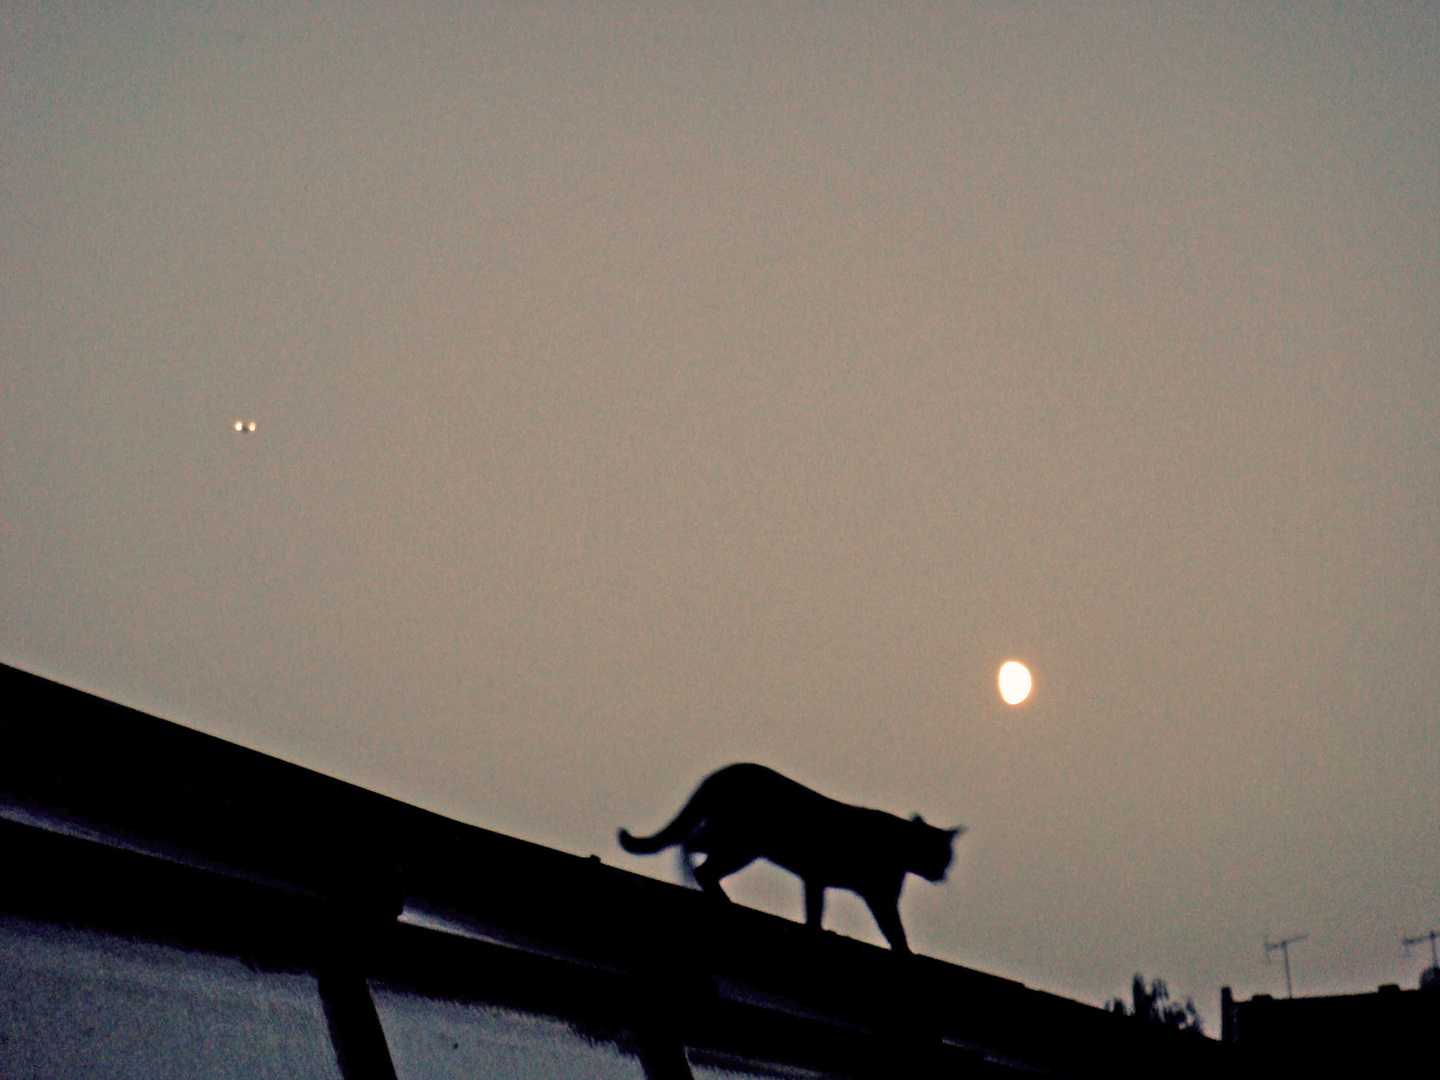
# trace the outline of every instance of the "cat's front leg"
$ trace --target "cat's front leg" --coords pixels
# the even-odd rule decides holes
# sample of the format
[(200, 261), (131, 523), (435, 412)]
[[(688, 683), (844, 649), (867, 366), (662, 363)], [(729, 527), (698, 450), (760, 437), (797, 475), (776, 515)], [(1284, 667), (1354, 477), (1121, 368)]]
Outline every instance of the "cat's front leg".
[(893, 952), (907, 954), (911, 952), (899, 914), (898, 907), (900, 889), (896, 887), (893, 891), (888, 888), (874, 892), (866, 892), (863, 896), (874, 917), (879, 928), (889, 943)]
[(815, 929), (821, 929), (826, 885), (806, 879), (804, 885), (806, 925)]
[(881, 931), (889, 943), (893, 952), (907, 954), (911, 952), (897, 908), (885, 909), (878, 911), (872, 907), (872, 912)]

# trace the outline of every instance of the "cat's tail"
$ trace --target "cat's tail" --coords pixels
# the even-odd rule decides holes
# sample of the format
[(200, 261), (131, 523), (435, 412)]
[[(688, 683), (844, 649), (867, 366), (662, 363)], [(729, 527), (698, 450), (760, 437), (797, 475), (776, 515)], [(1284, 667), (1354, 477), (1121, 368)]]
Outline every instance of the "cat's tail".
[(671, 842), (662, 841), (663, 832), (653, 837), (643, 838), (634, 837), (627, 829), (620, 828), (617, 835), (618, 841), (623, 850), (632, 854), (652, 854), (671, 846)]
[(693, 833), (695, 823), (691, 820), (690, 807), (687, 806), (674, 820), (659, 832), (649, 837), (636, 837), (623, 828), (618, 831), (618, 840), (621, 847), (630, 854), (653, 854), (675, 845), (683, 845)]

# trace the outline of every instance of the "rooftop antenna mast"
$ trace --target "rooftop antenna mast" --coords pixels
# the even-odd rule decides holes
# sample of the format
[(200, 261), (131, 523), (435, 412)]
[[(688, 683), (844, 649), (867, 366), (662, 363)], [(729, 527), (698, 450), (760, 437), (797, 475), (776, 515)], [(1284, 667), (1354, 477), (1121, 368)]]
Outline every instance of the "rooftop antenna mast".
[(1432, 955), (1432, 969), (1440, 969), (1440, 959), (1437, 959), (1437, 951), (1436, 940), (1440, 935), (1433, 928), (1427, 932), (1411, 937), (1407, 936), (1402, 939), (1407, 956), (1411, 947), (1427, 940), (1430, 944)]
[(1288, 952), (1288, 945), (1308, 939), (1308, 934), (1298, 934), (1273, 943), (1269, 941), (1267, 936), (1264, 942), (1264, 947), (1267, 963), (1270, 962), (1270, 954), (1276, 950), (1281, 951), (1283, 957), (1287, 990), (1287, 997), (1293, 998), (1293, 990)]

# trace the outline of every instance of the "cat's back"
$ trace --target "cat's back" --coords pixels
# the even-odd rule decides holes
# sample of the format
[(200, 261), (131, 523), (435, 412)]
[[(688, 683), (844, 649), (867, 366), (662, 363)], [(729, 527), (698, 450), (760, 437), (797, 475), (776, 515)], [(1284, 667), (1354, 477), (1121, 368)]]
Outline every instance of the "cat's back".
[(844, 806), (767, 767), (752, 763), (737, 763), (725, 767), (708, 776), (696, 791), (695, 799), (711, 809), (751, 812), (765, 815), (804, 816)]

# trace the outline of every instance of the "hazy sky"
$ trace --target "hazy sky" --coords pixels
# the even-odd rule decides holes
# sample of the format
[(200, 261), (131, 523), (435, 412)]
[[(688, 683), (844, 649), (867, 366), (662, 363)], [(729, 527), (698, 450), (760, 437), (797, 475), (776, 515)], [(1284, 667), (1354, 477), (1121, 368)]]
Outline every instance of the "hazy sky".
[[(970, 826), (948, 885), (909, 884), (904, 916), (918, 950), (1099, 1003), (1142, 970), (1195, 997), (1214, 1034), (1219, 987), (1283, 993), (1283, 975), (1261, 957), (1264, 934), (1309, 931), (1291, 957), (1300, 993), (1413, 985), (1428, 956), (1403, 957), (1399, 940), (1440, 920), (1440, 4), (581, 5), (0, 3), (0, 353), (4, 363), (0, 659), (476, 824), (663, 877), (673, 862), (622, 855), (613, 831), (657, 829), (705, 773), (732, 760), (759, 760), (842, 799)], [(799, 919), (800, 888), (783, 872), (758, 868), (731, 881), (737, 897)], [(1037, 690), (1021, 708), (999, 701), (994, 673), (1011, 656), (1032, 666)], [(829, 926), (879, 942), (867, 913), (832, 894)]]

